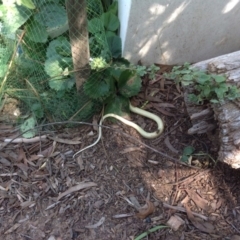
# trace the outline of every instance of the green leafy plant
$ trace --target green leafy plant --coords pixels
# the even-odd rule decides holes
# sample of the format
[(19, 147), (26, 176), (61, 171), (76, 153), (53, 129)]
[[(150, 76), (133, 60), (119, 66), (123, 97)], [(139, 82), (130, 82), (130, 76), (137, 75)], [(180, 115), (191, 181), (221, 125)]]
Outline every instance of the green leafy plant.
[(164, 75), (169, 79), (172, 79), (181, 84), (185, 86), (190, 85), (194, 86), (195, 93), (189, 94), (189, 100), (197, 104), (202, 104), (206, 100), (207, 100), (213, 103), (218, 103), (226, 99), (233, 100), (240, 97), (240, 93), (238, 88), (226, 82), (226, 78), (224, 75), (220, 75), (210, 74), (206, 72), (193, 68), (191, 68), (189, 63), (186, 63), (182, 66), (177, 66), (173, 67), (172, 72)]
[[(121, 39), (117, 34), (117, 30), (119, 29), (120, 23), (117, 14), (117, 2), (113, 2), (110, 6), (108, 4), (108, 7), (107, 11), (103, 13), (100, 17), (95, 17), (88, 21), (89, 41), (91, 56), (94, 57), (98, 57), (100, 56), (109, 61), (113, 58), (119, 58), (121, 55)], [(103, 47), (106, 41), (108, 45), (109, 46), (107, 46)], [(106, 47), (108, 47), (109, 48), (109, 52), (106, 51)], [(110, 55), (111, 52), (111, 57)]]
[(137, 66), (131, 64), (131, 67), (135, 68), (137, 72), (138, 75), (142, 77), (145, 75), (148, 75), (151, 80), (154, 80), (156, 76), (156, 74), (160, 69), (161, 68), (153, 64), (148, 67), (144, 66), (137, 65)]
[[(93, 67), (91, 75), (84, 85), (84, 90), (87, 95), (91, 98), (95, 100), (101, 101), (105, 106), (105, 113), (115, 113), (119, 115), (123, 115), (129, 111), (129, 98), (136, 95), (140, 91), (141, 85), (141, 79), (134, 68), (129, 67), (129, 62), (124, 59), (118, 59), (118, 61), (113, 64), (107, 64), (104, 59), (99, 58), (92, 61), (91, 66)], [(101, 66), (102, 68), (98, 68)]]
[(191, 146), (188, 146), (183, 149), (183, 153), (180, 160), (183, 162), (184, 162), (188, 163), (189, 159), (189, 157), (190, 159), (195, 150), (195, 148)]

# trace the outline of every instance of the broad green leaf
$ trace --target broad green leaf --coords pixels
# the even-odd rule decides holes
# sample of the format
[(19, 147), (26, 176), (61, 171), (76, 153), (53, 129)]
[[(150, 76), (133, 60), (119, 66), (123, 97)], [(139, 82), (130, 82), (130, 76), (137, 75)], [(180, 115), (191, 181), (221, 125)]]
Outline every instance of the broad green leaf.
[(184, 68), (188, 68), (187, 69), (190, 67), (190, 63), (189, 62), (185, 62), (184, 64)]
[(118, 114), (116, 115), (122, 116), (129, 112), (129, 102), (128, 98), (122, 97), (124, 96), (119, 96), (113, 95), (108, 101), (107, 105), (105, 106), (105, 110), (104, 114), (111, 113)]
[(63, 66), (65, 65), (63, 62), (65, 58), (60, 58), (60, 57), (56, 55), (52, 57), (47, 59), (45, 62), (45, 71), (51, 78), (49, 81), (49, 86), (53, 89), (57, 91), (68, 89), (70, 89), (74, 86), (75, 82), (75, 81), (72, 77), (68, 76), (69, 74), (68, 69)]
[(118, 17), (111, 12), (105, 12), (107, 13), (103, 13), (101, 17), (102, 21), (104, 24), (105, 29), (109, 31), (113, 31), (113, 32), (117, 30), (119, 28), (120, 24)]
[(121, 38), (118, 36), (111, 36), (113, 37), (108, 37), (107, 40), (109, 48), (113, 58), (119, 58), (121, 56), (122, 52), (122, 47)]
[(117, 15), (118, 9), (118, 1), (113, 1), (113, 3), (109, 6), (108, 11), (109, 12), (111, 12), (115, 15)]
[(32, 0), (20, 0), (21, 4), (30, 9), (35, 9), (36, 8)]
[(118, 83), (118, 87), (121, 89), (126, 83), (136, 76), (136, 73), (130, 70), (126, 69), (127, 70), (122, 71), (124, 70), (121, 70), (121, 73), (118, 79), (117, 78)]
[(0, 78), (3, 78), (5, 75), (8, 69), (8, 65), (6, 64), (1, 64), (0, 67)]
[(61, 36), (56, 39), (50, 42), (50, 43), (47, 49), (47, 58), (50, 58), (56, 56), (56, 55), (60, 57), (71, 57), (71, 48), (70, 43), (65, 37)]
[(205, 85), (203, 91), (203, 92), (205, 96), (205, 97), (209, 97), (211, 91), (209, 86), (207, 85)]
[(40, 103), (34, 103), (31, 107), (32, 112), (35, 114), (36, 118), (43, 118), (44, 114), (43, 109)]
[(185, 155), (183, 155), (180, 160), (181, 161), (187, 163), (188, 163), (189, 156)]
[(34, 16), (35, 20), (39, 22), (39, 24), (51, 29), (51, 28), (55, 28), (59, 27), (63, 25), (67, 22), (67, 15), (66, 10), (61, 6), (62, 5), (49, 3), (50, 4), (43, 5), (39, 10)]
[(195, 150), (195, 148), (191, 146), (186, 146), (188, 147), (185, 147), (183, 151), (183, 155), (185, 155), (190, 156)]
[(115, 33), (111, 31), (107, 31), (105, 32), (106, 38), (114, 36), (116, 36), (116, 33)]
[(205, 84), (210, 81), (211, 77), (211, 76), (204, 73), (201, 74), (200, 73), (196, 79), (196, 82), (200, 84)]
[(227, 97), (229, 100), (233, 100), (240, 97), (240, 93), (238, 88), (235, 86), (229, 86), (229, 90), (227, 96)]
[(219, 100), (215, 99), (211, 99), (210, 102), (213, 103), (219, 103)]
[(218, 99), (223, 99), (225, 94), (225, 90), (222, 88), (215, 88), (215, 92), (217, 95)]
[(198, 98), (195, 94), (188, 94), (188, 97), (189, 101), (194, 103), (198, 103), (199, 99)]
[(182, 80), (187, 81), (192, 81), (193, 80), (193, 76), (189, 74), (185, 74), (187, 75), (183, 75)]
[(47, 41), (48, 37), (46, 30), (47, 29), (36, 21), (34, 20), (27, 24), (26, 29), (26, 36), (32, 41), (38, 43), (45, 43)]
[(182, 66), (174, 66), (172, 70), (173, 71), (174, 71), (178, 70), (182, 68)]
[(16, 31), (18, 29), (27, 21), (32, 14), (32, 11), (29, 9), (23, 6), (14, 5), (10, 6), (0, 5), (0, 17), (3, 22), (3, 28), (1, 29), (1, 33), (8, 34), (14, 34)]
[(164, 77), (171, 80), (175, 80), (177, 78), (177, 74), (174, 72), (170, 72), (172, 73), (164, 73)]
[(95, 72), (90, 75), (89, 79), (85, 82), (83, 87), (84, 89), (85, 94), (89, 96), (90, 98), (94, 99), (103, 100), (110, 95), (110, 86), (109, 82), (102, 79), (103, 75), (103, 72)]
[(224, 76), (218, 75), (212, 75), (212, 76), (217, 83), (221, 83), (226, 81), (226, 78)]
[[(22, 133), (23, 131), (23, 137), (26, 138), (31, 138), (35, 136), (36, 132), (36, 130), (32, 129), (35, 127), (36, 123), (36, 119), (33, 117), (28, 118), (27, 121), (26, 119), (22, 125), (21, 123), (20, 129)], [(25, 132), (27, 133), (24, 133)]]
[(48, 5), (46, 4), (53, 3), (58, 4), (59, 2), (59, 0), (32, 0), (35, 6), (39, 7), (38, 8), (43, 6), (44, 5)]
[(119, 87), (119, 92), (125, 97), (129, 98), (138, 94), (141, 88), (141, 79), (136, 73), (135, 76), (131, 76), (131, 77), (120, 89)]
[(45, 62), (45, 71), (50, 77), (54, 77), (61, 78), (61, 73), (62, 75), (63, 70), (60, 66), (60, 59), (56, 54), (55, 56), (48, 58)]
[(50, 88), (54, 89), (54, 90), (58, 91), (70, 89), (74, 86), (75, 83), (75, 79), (71, 77), (59, 77), (57, 78), (52, 78), (49, 80), (49, 84)]
[(103, 25), (100, 18), (94, 18), (89, 21), (88, 22), (88, 31), (93, 34), (100, 32), (103, 30)]
[(190, 74), (192, 71), (188, 69), (186, 69), (178, 71), (182, 74)]
[(146, 66), (137, 66), (136, 69), (136, 73), (141, 77), (142, 77), (147, 74), (147, 70)]

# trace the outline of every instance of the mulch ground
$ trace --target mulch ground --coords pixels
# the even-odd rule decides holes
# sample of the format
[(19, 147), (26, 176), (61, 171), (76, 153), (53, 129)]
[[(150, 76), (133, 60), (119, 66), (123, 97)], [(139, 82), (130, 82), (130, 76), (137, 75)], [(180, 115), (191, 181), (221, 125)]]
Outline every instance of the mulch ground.
[[(135, 239), (144, 232), (146, 236), (138, 239), (227, 239), (235, 240), (240, 238), (240, 171), (231, 169), (227, 166), (216, 161), (218, 146), (217, 139), (204, 135), (191, 136), (187, 134), (187, 130), (191, 127), (191, 123), (186, 112), (181, 89), (172, 82), (164, 79), (161, 71), (157, 74), (155, 82), (144, 77), (142, 92), (131, 101), (134, 106), (144, 106), (148, 110), (162, 117), (165, 125), (164, 133), (156, 139), (148, 140), (141, 138), (135, 130), (120, 123), (111, 123), (105, 120), (104, 125), (112, 128), (104, 128), (102, 141), (73, 159), (73, 154), (82, 148), (94, 142), (97, 136), (96, 127), (86, 125), (78, 128), (41, 131), (39, 135), (48, 137), (34, 143), (16, 143), (4, 144), (4, 139), (16, 137), (18, 133), (17, 129), (4, 123), (0, 124), (0, 233), (0, 239), (38, 240), (45, 239), (51, 240), (88, 239), (120, 240)], [(131, 113), (131, 118), (146, 130), (153, 131), (156, 127), (152, 121)], [(183, 149), (188, 146), (193, 146), (197, 154), (190, 156), (188, 160), (191, 166), (179, 164)]]

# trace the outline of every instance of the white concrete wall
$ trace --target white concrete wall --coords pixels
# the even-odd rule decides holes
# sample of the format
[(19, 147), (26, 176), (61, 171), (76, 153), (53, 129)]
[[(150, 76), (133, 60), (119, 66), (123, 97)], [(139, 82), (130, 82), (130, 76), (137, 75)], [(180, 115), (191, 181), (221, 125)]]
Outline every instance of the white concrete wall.
[(130, 60), (131, 62), (136, 63), (140, 60), (147, 65), (154, 63), (169, 64), (181, 64), (187, 61), (193, 63), (235, 51), (240, 50), (240, 0), (119, 0), (119, 16), (121, 24), (120, 34), (123, 44), (123, 56)]

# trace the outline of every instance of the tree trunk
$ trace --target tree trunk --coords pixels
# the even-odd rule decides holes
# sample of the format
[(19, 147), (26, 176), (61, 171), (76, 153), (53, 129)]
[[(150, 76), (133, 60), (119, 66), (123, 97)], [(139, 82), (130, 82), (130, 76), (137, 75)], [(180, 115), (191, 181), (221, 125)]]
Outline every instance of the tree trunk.
[(89, 64), (88, 66), (89, 60), (89, 45), (88, 40), (87, 17), (87, 12), (85, 0), (66, 0), (66, 5), (68, 17), (69, 31), (70, 40), (72, 53), (73, 62), (77, 89), (79, 90), (82, 85), (89, 75), (90, 71)]

